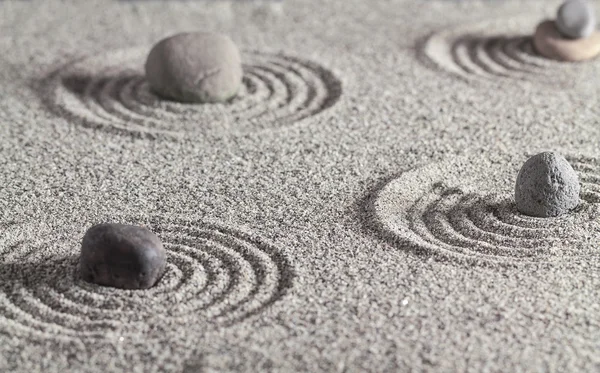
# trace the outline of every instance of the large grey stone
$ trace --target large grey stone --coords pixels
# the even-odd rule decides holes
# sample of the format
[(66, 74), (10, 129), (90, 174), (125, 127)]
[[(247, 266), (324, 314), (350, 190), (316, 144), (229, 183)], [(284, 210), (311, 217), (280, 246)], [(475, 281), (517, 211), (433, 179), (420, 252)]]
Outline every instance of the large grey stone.
[(160, 278), (165, 270), (166, 262), (166, 253), (160, 240), (155, 234), (143, 227), (119, 224), (101, 224), (91, 227), (85, 234), (82, 242), (79, 266), (81, 277), (86, 281), (100, 285), (126, 289), (143, 289), (152, 287)]
[(556, 25), (561, 34), (566, 37), (576, 39), (589, 37), (594, 31), (596, 27), (596, 19), (594, 10), (591, 4), (585, 0), (567, 0), (558, 8), (556, 19)]
[(152, 90), (160, 96), (177, 101), (186, 102), (205, 103), (226, 101), (237, 93), (241, 85), (243, 74), (240, 53), (231, 39), (227, 36), (204, 32), (195, 32), (191, 33), (181, 33), (162, 40), (153, 47), (148, 56), (145, 66), (146, 78)]
[(543, 152), (532, 157), (525, 162), (517, 176), (515, 191), (515, 198), (517, 209), (524, 214), (537, 217), (555, 217), (566, 213), (575, 208), (579, 203), (580, 186), (578, 176), (566, 159), (557, 153), (551, 152)]

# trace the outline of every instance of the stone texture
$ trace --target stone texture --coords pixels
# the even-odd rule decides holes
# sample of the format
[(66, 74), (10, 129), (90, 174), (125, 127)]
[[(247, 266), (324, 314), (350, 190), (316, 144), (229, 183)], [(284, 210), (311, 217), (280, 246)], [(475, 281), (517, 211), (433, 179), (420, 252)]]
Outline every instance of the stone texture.
[(554, 21), (547, 20), (539, 24), (535, 32), (533, 40), (535, 48), (539, 54), (550, 59), (568, 62), (574, 62), (587, 60), (597, 56), (600, 52), (600, 32), (594, 31), (588, 38), (578, 39), (567, 39), (563, 37), (558, 30)]
[(243, 74), (240, 53), (231, 39), (227, 36), (203, 32), (178, 34), (162, 40), (153, 47), (148, 56), (145, 66), (146, 78), (152, 90), (160, 96), (170, 99), (183, 102), (202, 103), (220, 102), (228, 100), (237, 93), (241, 85)]
[(566, 37), (576, 39), (589, 37), (594, 31), (596, 27), (596, 19), (594, 9), (588, 1), (582, 0), (568, 0), (561, 5), (557, 11), (556, 26), (560, 33)]
[(524, 214), (539, 217), (553, 217), (563, 215), (578, 206), (580, 187), (577, 174), (565, 158), (555, 152), (545, 152), (536, 155), (527, 160), (518, 174), (515, 189), (515, 198), (517, 209)]
[(85, 234), (82, 242), (79, 266), (81, 277), (86, 281), (100, 285), (126, 289), (144, 289), (152, 287), (161, 277), (166, 265), (166, 253), (160, 240), (155, 234), (143, 227), (119, 224), (100, 224), (92, 227)]

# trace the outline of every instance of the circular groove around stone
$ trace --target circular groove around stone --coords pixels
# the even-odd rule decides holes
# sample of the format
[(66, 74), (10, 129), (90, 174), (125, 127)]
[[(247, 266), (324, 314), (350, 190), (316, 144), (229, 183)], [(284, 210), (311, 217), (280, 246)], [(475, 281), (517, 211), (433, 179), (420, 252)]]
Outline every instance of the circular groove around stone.
[(533, 82), (550, 85), (567, 85), (572, 84), (573, 76), (579, 72), (579, 65), (551, 60), (537, 54), (533, 46), (532, 35), (535, 29), (535, 24), (528, 18), (523, 19), (493, 20), (440, 30), (429, 36), (420, 47), (420, 54), (425, 60), (438, 68), (468, 80), (490, 80), (507, 79)]
[[(86, 283), (78, 277), (77, 268), (78, 241), (74, 238), (53, 236), (52, 232), (46, 232), (38, 240), (35, 228), (3, 232), (0, 236), (0, 320), (0, 327), (18, 325), (19, 329), (44, 338), (64, 337), (76, 339), (85, 338), (104, 338), (111, 332), (122, 334), (147, 332), (150, 322), (159, 318), (173, 321), (192, 320), (202, 328), (213, 328), (227, 326), (260, 312), (282, 297), (292, 285), (294, 270), (286, 258), (268, 243), (255, 236), (219, 225), (181, 221), (165, 222), (158, 219), (148, 225), (161, 239), (167, 251), (167, 270), (157, 285), (147, 290), (122, 290)], [(19, 253), (27, 254), (31, 248), (45, 257), (29, 261), (22, 258)]]
[(314, 62), (278, 53), (268, 53), (248, 51), (242, 53), (244, 74), (240, 92), (226, 103), (206, 104), (180, 103), (159, 98), (151, 91), (143, 75), (143, 67), (148, 48), (133, 48), (109, 52), (77, 61), (63, 67), (51, 75), (44, 83), (45, 101), (51, 109), (85, 126), (142, 137), (194, 138), (200, 136), (218, 136), (229, 133), (241, 134), (289, 125), (318, 114), (335, 104), (342, 93), (341, 83), (330, 71)]
[[(600, 225), (599, 184), (582, 182), (581, 205), (571, 213), (557, 218), (536, 218), (519, 214), (514, 204), (513, 183), (508, 181), (515, 179), (520, 166), (526, 159), (514, 158), (506, 164), (491, 164), (485, 160), (460, 157), (454, 160), (431, 164), (404, 173), (387, 183), (378, 193), (372, 207), (378, 229), (383, 236), (401, 247), (409, 248), (426, 255), (478, 264), (521, 264), (525, 263), (556, 264), (575, 264), (583, 261), (600, 263)], [(600, 165), (594, 160), (570, 156), (570, 161), (582, 181), (595, 176), (594, 172), (600, 173)]]

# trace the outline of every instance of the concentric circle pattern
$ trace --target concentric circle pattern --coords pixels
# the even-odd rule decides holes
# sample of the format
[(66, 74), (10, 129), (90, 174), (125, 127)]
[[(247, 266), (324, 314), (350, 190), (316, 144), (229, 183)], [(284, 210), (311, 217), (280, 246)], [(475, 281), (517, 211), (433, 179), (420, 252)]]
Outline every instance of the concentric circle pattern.
[(514, 182), (520, 166), (526, 158), (497, 163), (479, 159), (459, 158), (455, 160), (433, 164), (407, 172), (392, 180), (380, 190), (372, 206), (377, 225), (386, 238), (403, 247), (414, 249), (420, 253), (447, 259), (456, 259), (463, 262), (486, 264), (553, 263), (569, 263), (590, 262), (600, 260), (600, 225), (598, 221), (600, 214), (600, 183), (600, 166), (596, 160), (578, 157), (569, 159), (580, 176), (582, 187), (580, 206), (570, 214), (555, 218), (536, 218), (523, 215), (516, 210), (513, 197)]
[(247, 51), (243, 53), (244, 69), (243, 83), (240, 93), (228, 102), (219, 104), (200, 104), (180, 103), (160, 98), (153, 93), (145, 80), (143, 68), (149, 48), (137, 48), (115, 51), (84, 59), (63, 67), (51, 76), (47, 83), (49, 107), (79, 123), (89, 126), (144, 137), (194, 138), (200, 136), (217, 136), (228, 133), (240, 134), (292, 124), (307, 117), (315, 115), (335, 104), (341, 94), (341, 83), (331, 72), (315, 63), (286, 55)]
[(167, 270), (159, 283), (149, 290), (124, 290), (98, 286), (82, 281), (77, 274), (78, 239), (21, 227), (20, 233), (4, 232), (0, 239), (1, 282), (0, 289), (0, 326), (49, 337), (80, 338), (101, 338), (132, 333), (148, 333), (149, 329), (163, 322), (193, 321), (203, 329), (228, 325), (260, 312), (277, 300), (292, 286), (293, 269), (286, 259), (271, 245), (252, 235), (216, 225), (184, 222), (168, 222), (157, 220), (147, 225), (161, 238), (167, 251)]
[(536, 24), (529, 19), (511, 19), (507, 20), (496, 20), (441, 30), (430, 35), (423, 44), (421, 48), (421, 55), (426, 61), (433, 63), (436, 67), (469, 80), (496, 80), (507, 79), (528, 81), (555, 86), (562, 86), (571, 84), (579, 78), (583, 64), (565, 63), (551, 60), (539, 55), (535, 50), (532, 37)]

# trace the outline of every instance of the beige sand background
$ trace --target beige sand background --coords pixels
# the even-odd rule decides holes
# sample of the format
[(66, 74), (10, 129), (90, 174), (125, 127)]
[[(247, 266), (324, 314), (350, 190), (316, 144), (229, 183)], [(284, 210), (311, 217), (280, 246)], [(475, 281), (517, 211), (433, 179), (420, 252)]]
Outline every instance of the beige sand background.
[[(0, 10), (0, 372), (209, 372), (213, 371), (408, 372), (600, 372), (600, 278), (598, 208), (600, 190), (598, 82), (599, 62), (563, 65), (536, 57), (527, 37), (541, 20), (554, 14), (556, 1), (304, 1), (283, 2), (141, 1), (2, 1)], [(153, 43), (173, 33), (199, 29), (228, 33), (244, 52), (245, 78), (241, 96), (226, 105), (194, 106), (162, 102), (148, 92), (141, 72), (145, 55)], [(106, 220), (148, 225), (159, 234), (169, 252), (168, 272), (157, 287), (147, 292), (127, 292), (95, 287), (79, 280), (75, 269), (81, 236), (90, 225)], [(570, 157), (583, 181), (582, 206), (569, 217), (545, 221), (521, 217), (509, 199), (517, 170), (528, 154), (554, 149)]]

